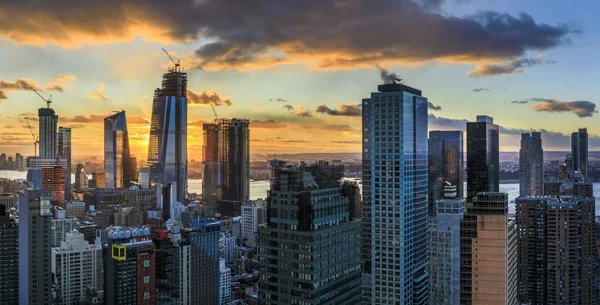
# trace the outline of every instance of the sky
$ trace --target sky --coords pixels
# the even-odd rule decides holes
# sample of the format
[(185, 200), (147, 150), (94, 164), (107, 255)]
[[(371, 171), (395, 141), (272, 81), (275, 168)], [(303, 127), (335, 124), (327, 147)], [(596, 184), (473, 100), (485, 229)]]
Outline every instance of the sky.
[(579, 0), (576, 6), (567, 1), (541, 0), (257, 0), (250, 1), (194, 0), (168, 1), (122, 0), (56, 1), (9, 0), (0, 3), (0, 152), (33, 155), (33, 141), (24, 118), (28, 117), (37, 135), (37, 109), (46, 105), (29, 87), (39, 88), (44, 96), (52, 95), (52, 106), (59, 116), (59, 125), (73, 128), (73, 156), (102, 155), (103, 118), (118, 110), (126, 110), (132, 151), (142, 160), (146, 158), (153, 91), (160, 86), (162, 75), (171, 64), (162, 47), (180, 60), (188, 75), (189, 122), (188, 141), (190, 159), (201, 160), (202, 124), (215, 119), (209, 103), (214, 105), (220, 118), (246, 118), (251, 120), (251, 149), (253, 153), (361, 152), (360, 102), (382, 83), (381, 75), (394, 73), (407, 85), (420, 89), (430, 102), (429, 130), (464, 130), (466, 121), (473, 121), (477, 115), (490, 115), (501, 127), (501, 151), (518, 151), (521, 132), (541, 131), (545, 150), (569, 150), (571, 133), (582, 127), (588, 127), (591, 150), (600, 150), (600, 124), (597, 103), (600, 97), (598, 89), (600, 21), (596, 16), (600, 3), (593, 0)]

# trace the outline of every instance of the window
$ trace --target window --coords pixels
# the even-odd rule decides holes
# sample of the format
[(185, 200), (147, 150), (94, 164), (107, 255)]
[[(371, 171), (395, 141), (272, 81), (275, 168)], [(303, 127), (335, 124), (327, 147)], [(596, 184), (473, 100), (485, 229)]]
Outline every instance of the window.
[(150, 265), (150, 260), (144, 260), (143, 265), (145, 267), (149, 267)]

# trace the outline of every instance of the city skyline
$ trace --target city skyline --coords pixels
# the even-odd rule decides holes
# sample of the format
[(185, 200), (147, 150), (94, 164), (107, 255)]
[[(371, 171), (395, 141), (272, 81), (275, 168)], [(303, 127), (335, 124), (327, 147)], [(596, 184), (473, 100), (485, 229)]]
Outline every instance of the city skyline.
[[(125, 109), (130, 115), (132, 152), (141, 160), (146, 160), (153, 89), (159, 86), (158, 78), (171, 63), (160, 49), (164, 47), (180, 59), (189, 76), (188, 97), (190, 101), (188, 142), (191, 159), (201, 160), (202, 124), (214, 120), (214, 114), (207, 104), (212, 103), (220, 117), (241, 117), (250, 119), (253, 127), (252, 151), (266, 154), (279, 153), (360, 151), (360, 97), (379, 83), (377, 65), (396, 73), (410, 85), (427, 90), (431, 104), (429, 118), (430, 130), (464, 129), (464, 122), (480, 114), (493, 116), (501, 127), (501, 151), (518, 151), (521, 132), (541, 131), (546, 150), (569, 150), (570, 131), (588, 126), (590, 151), (600, 149), (600, 131), (594, 121), (597, 109), (594, 103), (598, 96), (590, 82), (598, 68), (593, 58), (598, 46), (592, 43), (598, 35), (591, 29), (598, 23), (590, 13), (596, 5), (593, 1), (584, 1), (576, 8), (554, 0), (549, 6), (540, 0), (523, 3), (516, 1), (473, 3), (442, 1), (378, 1), (367, 7), (364, 1), (354, 0), (333, 13), (328, 1), (306, 3), (306, 12), (323, 14), (332, 20), (310, 26), (312, 37), (305, 33), (294, 33), (293, 37), (278, 37), (276, 32), (259, 32), (264, 23), (238, 20), (236, 11), (228, 6), (214, 7), (212, 0), (200, 5), (185, 2), (175, 7), (158, 7), (154, 4), (116, 7), (112, 18), (98, 18), (98, 26), (104, 26), (108, 31), (95, 31), (93, 27), (61, 20), (55, 8), (40, 5), (17, 21), (0, 25), (0, 64), (3, 68), (0, 87), (0, 104), (5, 108), (0, 123), (5, 129), (1, 136), (7, 153), (31, 155), (31, 137), (23, 119), (44, 105), (27, 86), (42, 88), (44, 96), (53, 95), (52, 105), (59, 117), (59, 125), (73, 128), (73, 156), (98, 155), (101, 141), (102, 119), (117, 109)], [(429, 25), (418, 34), (402, 32), (402, 24), (386, 27), (366, 17), (370, 13), (401, 20), (407, 9), (414, 12), (414, 21)], [(294, 3), (288, 8), (272, 8), (285, 17), (268, 16), (261, 21), (290, 31), (298, 26), (292, 22), (309, 22), (303, 10), (293, 10)], [(192, 11), (202, 17), (204, 9), (245, 29), (237, 36), (228, 28), (219, 29), (211, 16), (203, 24), (189, 17)], [(393, 30), (398, 39), (383, 39), (371, 45), (368, 41), (351, 41), (351, 33), (372, 32), (374, 37), (387, 37)], [(364, 25), (356, 29), (344, 26), (332, 33), (319, 27), (348, 19)], [(61, 31), (55, 35), (43, 35), (47, 29), (37, 25), (42, 14)], [(141, 24), (157, 24), (145, 29), (120, 18), (121, 14), (131, 14)], [(81, 9), (97, 16), (101, 3), (91, 3)], [(265, 11), (247, 7), (247, 15), (262, 20)], [(450, 34), (447, 41), (430, 33), (445, 33), (460, 26), (456, 34)], [(340, 38), (326, 46), (318, 47), (330, 34)], [(468, 40), (459, 47), (451, 47), (458, 34)], [(145, 22), (159, 12), (164, 15), (164, 22)], [(510, 40), (497, 38), (516, 31), (523, 35)], [(21, 4), (8, 4), (2, 9), (8, 12), (18, 10)], [(301, 54), (293, 47), (295, 43), (307, 52)], [(119, 24), (123, 30), (113, 32), (114, 24)], [(22, 58), (13, 58), (12, 54), (23, 54)], [(415, 55), (413, 50), (428, 50)], [(20, 24), (34, 24), (29, 29)]]

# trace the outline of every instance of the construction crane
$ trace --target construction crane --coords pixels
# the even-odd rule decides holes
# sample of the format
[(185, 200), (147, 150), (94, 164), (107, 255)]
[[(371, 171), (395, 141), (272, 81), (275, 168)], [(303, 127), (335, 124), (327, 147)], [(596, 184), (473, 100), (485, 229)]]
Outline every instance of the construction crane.
[(47, 108), (51, 108), (50, 105), (52, 102), (52, 95), (50, 95), (48, 99), (44, 98), (38, 91), (38, 90), (32, 87), (30, 87), (28, 88), (34, 92), (47, 103)]
[(35, 135), (27, 117), (25, 117), (25, 119), (27, 123), (27, 125), (30, 131), (34, 141), (34, 154), (37, 158), (37, 145), (39, 142), (39, 137), (35, 136)]
[(163, 48), (162, 49), (164, 52), (170, 59), (173, 63), (175, 67), (174, 66), (175, 71), (180, 72), (181, 69), (180, 64), (180, 60), (173, 57), (168, 51)]
[(213, 113), (215, 117), (215, 123), (218, 123), (219, 120), (218, 115), (214, 106), (212, 103), (209, 103), (210, 107), (211, 106)]

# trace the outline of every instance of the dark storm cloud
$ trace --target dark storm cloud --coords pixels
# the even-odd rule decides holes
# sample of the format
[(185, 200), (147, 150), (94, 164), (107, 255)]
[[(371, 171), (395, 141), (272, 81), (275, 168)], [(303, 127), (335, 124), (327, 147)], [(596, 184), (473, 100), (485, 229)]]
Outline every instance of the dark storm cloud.
[(315, 107), (314, 111), (318, 113), (322, 113), (333, 116), (361, 116), (362, 110), (360, 104), (351, 103), (347, 105), (343, 104), (337, 104), (336, 109), (332, 109), (327, 106), (328, 105), (322, 104)]
[(572, 26), (564, 24), (552, 25), (537, 22), (528, 14), (513, 15), (489, 11), (461, 17), (452, 16), (438, 10), (441, 0), (303, 0), (259, 0), (251, 1), (193, 0), (171, 1), (119, 0), (59, 1), (3, 0), (0, 18), (0, 36), (17, 43), (40, 44), (54, 44), (71, 47), (89, 43), (100, 43), (131, 40), (137, 36), (163, 42), (193, 42), (202, 38), (209, 42), (195, 52), (198, 58), (191, 66), (210, 70), (262, 68), (282, 63), (312, 62), (317, 68), (343, 68), (352, 65), (372, 65), (379, 62), (419, 62), (436, 59), (452, 62), (475, 63), (483, 59), (507, 59), (522, 56), (528, 51), (548, 50), (567, 42), (571, 33), (578, 32)]
[(428, 102), (428, 109), (433, 111), (437, 111), (442, 110), (442, 107), (438, 105), (433, 104), (432, 102)]
[(491, 90), (487, 88), (475, 88), (471, 91), (476, 92), (484, 92), (482, 91), (490, 92)]
[(193, 91), (187, 90), (187, 97), (190, 105), (208, 105), (212, 104), (214, 106), (220, 106), (225, 105), (230, 106), (232, 103), (230, 99), (219, 96), (219, 94), (213, 91), (206, 91), (195, 93)]
[(505, 75), (512, 74), (521, 74), (525, 72), (521, 68), (530, 67), (535, 65), (550, 64), (555, 64), (555, 61), (548, 60), (544, 60), (537, 58), (521, 58), (500, 64), (484, 65), (477, 65), (474, 70), (467, 72), (467, 75), (473, 77), (488, 77)]
[(539, 112), (557, 112), (555, 113), (570, 112), (575, 114), (581, 118), (592, 117), (596, 113), (598, 113), (597, 106), (595, 103), (588, 101), (562, 101), (554, 99), (540, 98), (530, 98), (532, 99), (514, 101), (510, 103), (519, 104), (532, 104), (528, 107), (534, 111)]

